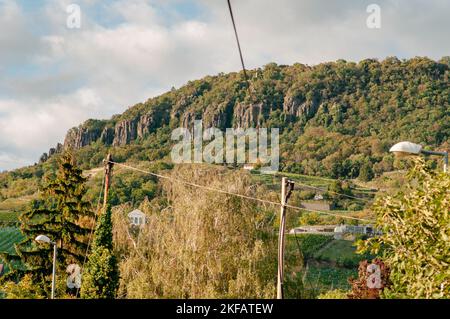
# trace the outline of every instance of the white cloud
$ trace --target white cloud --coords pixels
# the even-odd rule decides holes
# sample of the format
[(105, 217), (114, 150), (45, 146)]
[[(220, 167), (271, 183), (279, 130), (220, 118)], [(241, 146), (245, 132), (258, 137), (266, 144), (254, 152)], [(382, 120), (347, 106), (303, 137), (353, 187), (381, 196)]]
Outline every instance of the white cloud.
[[(0, 32), (0, 70), (7, 68), (18, 71), (0, 79), (0, 168), (20, 166), (25, 162), (32, 163), (37, 160), (40, 154), (63, 139), (67, 129), (89, 118), (106, 118), (115, 113), (120, 113), (127, 107), (193, 79), (209, 74), (239, 70), (240, 65), (226, 1), (193, 0), (203, 12), (192, 18), (173, 12), (161, 12), (183, 3), (179, 0), (119, 0), (108, 4), (95, 0), (80, 0), (82, 15), (82, 29), (66, 28), (66, 6), (74, 1), (66, 0), (48, 0), (45, 5), (31, 16), (11, 0), (0, 0), (0, 27), (8, 32)], [(337, 59), (358, 60), (369, 57), (382, 58), (393, 55), (407, 58), (419, 55), (427, 55), (435, 59), (449, 54), (450, 45), (446, 38), (449, 27), (448, 15), (450, 4), (447, 0), (378, 0), (382, 13), (382, 27), (379, 31), (366, 28), (366, 6), (374, 1), (347, 0), (337, 1), (313, 0), (306, 1), (288, 0), (247, 0), (232, 2), (247, 67), (258, 67), (272, 61), (284, 64), (298, 62), (311, 64)], [(21, 161), (19, 165), (6, 164), (6, 157)], [(41, 70), (35, 74), (26, 69), (31, 67)]]

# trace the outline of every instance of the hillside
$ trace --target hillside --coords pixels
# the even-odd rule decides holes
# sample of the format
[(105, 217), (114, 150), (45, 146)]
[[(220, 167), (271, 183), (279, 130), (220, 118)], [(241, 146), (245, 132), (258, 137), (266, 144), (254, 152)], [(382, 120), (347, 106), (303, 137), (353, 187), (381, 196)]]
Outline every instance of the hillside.
[[(163, 168), (170, 168), (168, 156), (171, 148), (170, 133), (176, 127), (190, 127), (195, 119), (203, 119), (204, 127), (214, 126), (223, 130), (229, 127), (255, 127), (280, 128), (280, 168), (283, 172), (337, 179), (351, 179), (358, 178), (366, 180), (401, 167), (388, 152), (389, 146), (401, 140), (408, 140), (426, 145), (433, 149), (448, 149), (450, 133), (449, 78), (450, 59), (446, 57), (437, 62), (424, 57), (401, 61), (395, 57), (380, 61), (369, 59), (356, 63), (341, 60), (312, 66), (297, 64), (290, 66), (269, 64), (259, 69), (249, 71), (250, 85), (248, 90), (242, 73), (220, 74), (189, 82), (184, 86), (129, 108), (122, 114), (113, 116), (110, 120), (89, 120), (68, 132), (63, 144), (59, 144), (41, 157), (39, 164), (9, 172), (0, 173), (0, 211), (13, 211), (17, 209), (3, 208), (20, 204), (19, 198), (32, 198), (41, 186), (46, 175), (52, 175), (55, 170), (56, 155), (64, 149), (72, 149), (80, 166), (85, 170), (101, 167), (106, 153), (111, 151), (115, 160), (141, 163), (158, 161)], [(130, 177), (127, 191), (113, 196), (118, 202), (129, 201), (139, 201), (147, 195), (155, 193), (155, 186), (151, 180)], [(372, 172), (368, 176), (360, 177), (362, 170)], [(376, 188), (384, 188), (378, 182)], [(92, 190), (91, 198), (96, 197)]]
[(444, 58), (437, 62), (424, 58), (401, 61), (391, 57), (381, 62), (374, 60), (365, 60), (358, 63), (341, 61), (326, 63), (311, 67), (306, 65), (280, 66), (272, 64), (250, 72), (250, 90), (247, 89), (241, 73), (222, 74), (206, 77), (129, 108), (123, 114), (114, 116), (109, 120), (90, 120), (68, 132), (63, 143), (48, 153), (53, 154), (64, 148), (87, 149), (79, 153), (85, 168), (97, 166), (104, 156), (103, 148), (116, 146), (116, 159), (152, 160), (164, 157), (169, 149), (169, 134), (174, 127), (190, 127), (195, 119), (202, 119), (205, 128), (213, 126), (223, 130), (229, 127), (279, 127), (282, 131), (282, 170), (311, 175), (334, 177), (357, 177), (362, 164), (369, 161), (376, 173), (392, 170), (392, 158), (385, 154), (391, 144), (400, 140), (409, 140), (436, 148), (448, 148), (450, 130), (449, 85), (449, 58)]

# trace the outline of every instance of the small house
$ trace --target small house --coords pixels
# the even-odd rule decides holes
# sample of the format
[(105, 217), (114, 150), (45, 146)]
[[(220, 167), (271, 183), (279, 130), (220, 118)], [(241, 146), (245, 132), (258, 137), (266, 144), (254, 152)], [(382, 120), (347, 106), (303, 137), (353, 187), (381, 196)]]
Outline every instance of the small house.
[(138, 209), (135, 209), (128, 214), (128, 217), (132, 226), (141, 226), (145, 224), (146, 222), (146, 216), (143, 212)]

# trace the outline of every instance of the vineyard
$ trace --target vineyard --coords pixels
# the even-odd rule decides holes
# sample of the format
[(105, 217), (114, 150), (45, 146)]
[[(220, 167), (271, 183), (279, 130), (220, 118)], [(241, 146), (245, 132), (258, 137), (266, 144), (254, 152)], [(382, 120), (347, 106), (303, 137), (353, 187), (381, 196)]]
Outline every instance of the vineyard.
[(312, 266), (308, 268), (308, 271), (305, 277), (305, 288), (314, 290), (318, 293), (322, 293), (334, 289), (349, 290), (350, 286), (347, 279), (351, 277), (356, 278), (358, 274), (357, 269), (338, 268), (320, 267)]
[[(23, 236), (19, 229), (14, 227), (6, 227), (4, 228), (0, 228), (0, 253), (8, 253), (13, 254), (15, 253), (14, 244), (18, 243), (19, 242), (23, 239)], [(6, 264), (5, 267), (4, 272), (8, 271)], [(0, 258), (0, 263), (4, 263), (3, 262)], [(21, 265), (17, 265), (18, 268)], [(16, 265), (13, 266), (16, 267)]]
[(296, 235), (288, 235), (287, 240), (287, 259), (288, 269), (297, 273), (297, 276), (301, 276), (305, 291), (308, 291), (309, 295), (315, 297), (324, 292), (335, 289), (340, 289), (346, 291), (350, 290), (350, 285), (347, 280), (351, 277), (356, 278), (358, 274), (358, 265), (361, 260), (374, 258), (373, 256), (356, 254), (356, 249), (352, 241), (342, 240), (336, 240), (331, 236), (308, 234), (298, 234)]
[(14, 244), (19, 242), (23, 239), (23, 235), (21, 233), (19, 229), (12, 227), (8, 227), (0, 229), (0, 252), (14, 253)]

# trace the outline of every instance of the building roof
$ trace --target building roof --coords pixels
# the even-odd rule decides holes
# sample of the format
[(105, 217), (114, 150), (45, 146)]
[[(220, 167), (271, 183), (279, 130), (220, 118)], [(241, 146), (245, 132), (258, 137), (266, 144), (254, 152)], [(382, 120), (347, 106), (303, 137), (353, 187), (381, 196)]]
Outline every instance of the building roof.
[(145, 217), (145, 215), (141, 210), (137, 209), (136, 209), (132, 211), (128, 214), (128, 217)]

